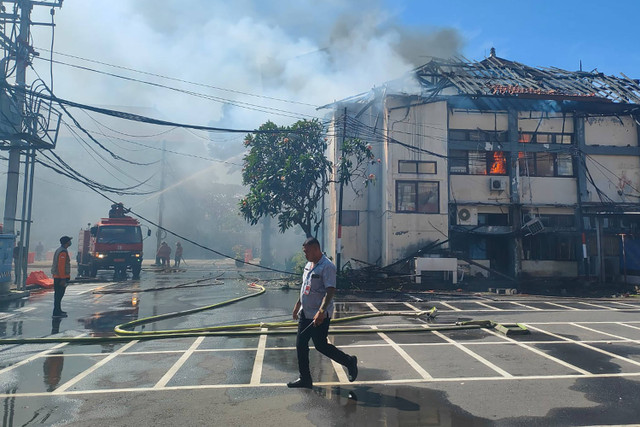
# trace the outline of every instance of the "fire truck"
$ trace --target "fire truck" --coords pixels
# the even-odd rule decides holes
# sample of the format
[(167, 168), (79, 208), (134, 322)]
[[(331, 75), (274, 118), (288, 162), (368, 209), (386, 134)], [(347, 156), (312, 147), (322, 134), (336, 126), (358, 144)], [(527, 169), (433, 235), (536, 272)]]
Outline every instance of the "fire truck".
[[(122, 203), (117, 203), (111, 206), (108, 218), (101, 218), (98, 222), (79, 233), (77, 261), (78, 265), (78, 275), (83, 276), (96, 277), (98, 270), (114, 270), (114, 278), (126, 278), (127, 269), (131, 271), (134, 280), (139, 279), (143, 257), (143, 239), (139, 221), (125, 214), (129, 212), (124, 207)], [(151, 235), (149, 229), (147, 235)]]

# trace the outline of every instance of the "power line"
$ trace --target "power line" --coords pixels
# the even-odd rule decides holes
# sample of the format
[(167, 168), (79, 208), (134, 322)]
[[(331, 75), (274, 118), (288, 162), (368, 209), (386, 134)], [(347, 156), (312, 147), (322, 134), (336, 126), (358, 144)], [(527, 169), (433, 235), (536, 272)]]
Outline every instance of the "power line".
[[(259, 95), (232, 89), (224, 88), (207, 84), (195, 82), (187, 80), (139, 70), (128, 67), (112, 64), (100, 61), (54, 51), (43, 48), (38, 48), (38, 50), (49, 51), (52, 55), (54, 54), (68, 57), (102, 65), (134, 72), (142, 74), (165, 79), (193, 85), (203, 87), (254, 97), (272, 100), (282, 102), (307, 106), (316, 108), (320, 107), (318, 105), (297, 101), (263, 95)], [(72, 64), (60, 63), (65, 65), (72, 66)], [(98, 71), (96, 70), (88, 69), (92, 71)]]

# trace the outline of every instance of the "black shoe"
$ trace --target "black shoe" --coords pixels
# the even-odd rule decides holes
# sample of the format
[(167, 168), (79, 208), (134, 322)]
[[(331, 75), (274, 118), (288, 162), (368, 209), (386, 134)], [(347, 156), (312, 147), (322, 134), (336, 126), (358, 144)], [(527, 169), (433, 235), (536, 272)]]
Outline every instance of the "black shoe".
[(311, 379), (305, 380), (299, 378), (294, 381), (287, 383), (287, 387), (292, 388), (306, 388), (310, 389), (314, 386)]
[(64, 318), (68, 317), (67, 313), (66, 312), (62, 312), (56, 313), (54, 312), (52, 316), (52, 317), (57, 318)]
[(351, 362), (347, 367), (348, 369), (348, 380), (351, 382), (355, 381), (357, 377), (358, 373), (357, 361), (357, 357), (352, 355)]

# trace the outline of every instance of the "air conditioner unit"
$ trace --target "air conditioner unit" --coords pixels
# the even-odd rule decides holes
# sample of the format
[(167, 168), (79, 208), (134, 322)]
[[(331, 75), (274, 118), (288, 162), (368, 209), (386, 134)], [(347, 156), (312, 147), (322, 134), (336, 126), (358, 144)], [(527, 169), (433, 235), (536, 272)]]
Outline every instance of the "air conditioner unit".
[(490, 180), (490, 191), (505, 191), (507, 188), (508, 181), (508, 177), (491, 177)]
[(537, 218), (533, 218), (525, 223), (522, 227), (522, 229), (525, 233), (524, 236), (534, 235), (544, 230), (544, 226), (541, 221)]
[(474, 226), (478, 224), (478, 215), (477, 208), (469, 207), (459, 207), (457, 210), (457, 225), (472, 225)]

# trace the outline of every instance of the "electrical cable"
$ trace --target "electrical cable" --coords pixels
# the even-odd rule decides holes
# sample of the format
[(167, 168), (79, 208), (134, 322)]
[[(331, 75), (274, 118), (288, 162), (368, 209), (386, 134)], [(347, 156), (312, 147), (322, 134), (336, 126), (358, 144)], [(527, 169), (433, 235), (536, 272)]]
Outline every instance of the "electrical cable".
[[(59, 55), (107, 66), (134, 72), (142, 74), (174, 81), (193, 85), (203, 87), (254, 97), (301, 105), (317, 108), (320, 106), (312, 104), (280, 98), (272, 97), (264, 95), (259, 95), (232, 89), (224, 88), (207, 84), (200, 83), (153, 73), (113, 64), (64, 53), (58, 52), (54, 52), (52, 47), (51, 52), (51, 60), (53, 60), (53, 53)], [(36, 48), (39, 50), (48, 51), (44, 48)]]

